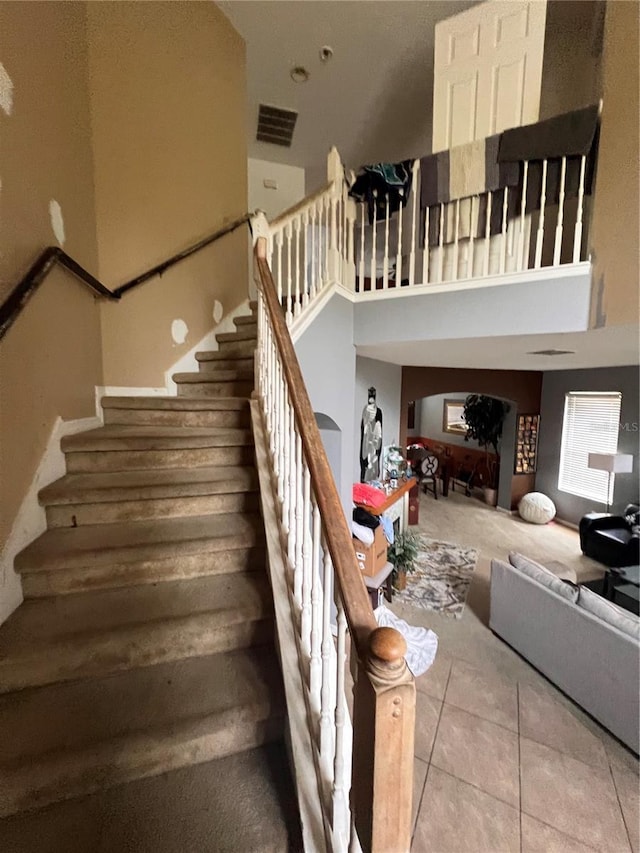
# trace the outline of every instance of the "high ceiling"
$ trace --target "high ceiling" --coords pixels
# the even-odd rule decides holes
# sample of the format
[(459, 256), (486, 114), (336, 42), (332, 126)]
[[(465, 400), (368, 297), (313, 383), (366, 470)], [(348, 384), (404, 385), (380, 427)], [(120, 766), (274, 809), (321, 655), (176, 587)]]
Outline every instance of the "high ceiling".
[[(219, 6), (247, 43), (249, 156), (306, 168), (308, 192), (326, 181), (326, 155), (332, 144), (337, 147), (345, 164), (353, 168), (367, 162), (394, 161), (430, 152), (433, 79), (434, 24), (474, 5), (477, 0), (373, 0), (296, 0), (290, 3), (273, 0), (220, 0)], [(299, 112), (291, 148), (258, 142), (255, 138), (259, 103)], [(311, 75), (306, 83), (295, 83), (289, 75), (293, 66), (304, 66)], [(333, 49), (333, 58), (322, 64), (319, 50), (327, 45)]]

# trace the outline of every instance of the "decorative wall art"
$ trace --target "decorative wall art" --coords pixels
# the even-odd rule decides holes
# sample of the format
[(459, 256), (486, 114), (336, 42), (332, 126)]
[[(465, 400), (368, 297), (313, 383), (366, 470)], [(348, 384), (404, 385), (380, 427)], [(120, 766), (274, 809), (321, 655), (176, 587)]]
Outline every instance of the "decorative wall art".
[(376, 402), (376, 388), (371, 386), (368, 390), (368, 401), (362, 412), (360, 455), (360, 465), (361, 483), (379, 479), (380, 475), (380, 461), (382, 442), (382, 413)]
[(442, 431), (446, 433), (451, 433), (463, 436), (467, 433), (467, 425), (464, 420), (464, 408), (465, 400), (449, 399), (445, 399), (443, 405), (443, 416)]
[(514, 470), (514, 474), (531, 474), (537, 471), (537, 451), (540, 416), (536, 414), (523, 414), (518, 416), (517, 421), (516, 448)]

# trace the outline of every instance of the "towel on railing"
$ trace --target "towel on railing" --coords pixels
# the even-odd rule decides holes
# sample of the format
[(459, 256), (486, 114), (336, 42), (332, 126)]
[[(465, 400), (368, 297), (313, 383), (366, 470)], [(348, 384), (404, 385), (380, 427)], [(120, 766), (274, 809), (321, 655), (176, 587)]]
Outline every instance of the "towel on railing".
[(349, 190), (349, 195), (358, 201), (367, 203), (369, 219), (369, 224), (373, 223), (375, 208), (378, 221), (386, 219), (387, 197), (389, 201), (389, 216), (394, 215), (401, 207), (406, 205), (412, 182), (412, 159), (396, 163), (380, 163), (363, 166), (362, 171), (356, 178)]

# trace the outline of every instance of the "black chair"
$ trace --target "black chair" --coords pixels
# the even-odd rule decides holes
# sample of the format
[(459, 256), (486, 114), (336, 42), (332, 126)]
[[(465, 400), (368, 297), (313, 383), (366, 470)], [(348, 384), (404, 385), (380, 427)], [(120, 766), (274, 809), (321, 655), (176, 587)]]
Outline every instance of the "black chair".
[(609, 567), (622, 567), (636, 565), (640, 562), (640, 507), (635, 504), (629, 504), (622, 515), (616, 515), (601, 513), (589, 513), (582, 518), (579, 526), (581, 550), (587, 556)]
[(421, 484), (423, 492), (427, 494), (429, 490), (429, 484), (432, 484), (434, 497), (437, 501), (438, 495), (438, 483), (437, 476), (439, 461), (435, 455), (429, 454), (424, 457), (420, 463)]

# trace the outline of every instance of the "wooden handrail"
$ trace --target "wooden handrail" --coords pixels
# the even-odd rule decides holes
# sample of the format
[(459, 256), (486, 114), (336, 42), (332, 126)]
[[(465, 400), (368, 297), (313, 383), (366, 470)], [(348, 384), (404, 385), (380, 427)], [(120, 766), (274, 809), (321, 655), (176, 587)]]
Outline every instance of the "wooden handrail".
[(282, 228), (287, 222), (295, 217), (300, 211), (309, 206), (319, 198), (333, 188), (335, 182), (330, 182), (280, 214), (275, 219), (271, 220), (270, 225), (271, 230), (276, 230)]
[(361, 572), (358, 568), (350, 534), (344, 516), (344, 512), (327, 459), (298, 361), (276, 293), (275, 285), (266, 258), (266, 240), (262, 238), (256, 242), (256, 262), (259, 275), (259, 281), (290, 393), (291, 403), (295, 413), (303, 450), (312, 479), (315, 484), (315, 494), (322, 518), (336, 520), (330, 528), (325, 529), (326, 542), (338, 580), (348, 625), (360, 657), (368, 658), (370, 635), (377, 627)]
[(2, 339), (53, 267), (57, 264), (68, 270), (92, 290), (97, 296), (118, 301), (124, 293), (155, 276), (163, 274), (166, 270), (246, 223), (250, 221), (252, 214), (247, 213), (201, 240), (112, 291), (90, 273), (60, 247), (49, 247), (43, 250), (26, 274), (5, 300), (0, 307), (0, 340)]

